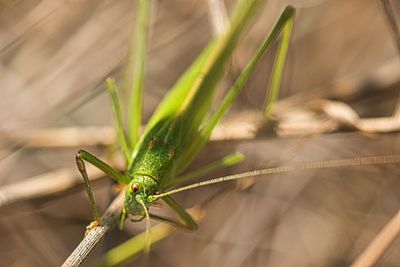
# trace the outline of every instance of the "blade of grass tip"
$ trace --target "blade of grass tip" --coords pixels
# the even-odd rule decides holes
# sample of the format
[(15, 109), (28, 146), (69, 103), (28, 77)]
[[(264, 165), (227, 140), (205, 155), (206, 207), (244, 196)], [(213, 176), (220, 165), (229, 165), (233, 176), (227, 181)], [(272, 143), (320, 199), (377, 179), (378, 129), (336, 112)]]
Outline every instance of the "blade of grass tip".
[(128, 144), (126, 137), (125, 131), (123, 126), (121, 109), (120, 104), (119, 97), (118, 97), (116, 85), (114, 80), (110, 78), (109, 77), (106, 81), (108, 91), (110, 95), (112, 100), (112, 104), (115, 120), (115, 127), (118, 141), (121, 147), (121, 149), (125, 158), (126, 165), (130, 162), (131, 150)]
[(272, 106), (276, 101), (278, 96), (282, 81), (284, 71), (288, 52), (289, 44), (290, 42), (293, 25), (294, 20), (294, 16), (289, 16), (287, 20), (284, 23), (284, 25), (281, 42), (275, 59), (271, 77), (270, 83), (267, 90), (268, 94), (265, 100), (264, 110), (264, 114), (267, 119), (271, 119)]
[[(141, 124), (142, 114), (142, 100), (143, 96), (144, 74), (147, 47), (148, 35), (148, 30), (150, 14), (150, 0), (139, 0), (139, 6), (137, 14), (136, 29), (136, 33), (134, 41), (133, 50), (130, 54), (128, 64), (133, 62), (133, 68), (132, 85), (130, 93), (128, 125), (129, 141), (130, 147), (134, 147), (139, 137), (139, 132)], [(129, 73), (125, 74), (129, 76)]]
[(282, 30), (287, 24), (293, 23), (293, 19), (295, 14), (295, 9), (290, 6), (286, 7), (269, 36), (265, 39), (255, 55), (245, 68), (227, 94), (219, 108), (203, 126), (200, 135), (201, 137), (197, 139), (191, 145), (184, 153), (183, 159), (180, 168), (184, 168), (185, 165), (192, 160), (193, 156), (199, 151), (208, 140), (214, 128), (226, 113), (240, 91), (253, 72), (258, 63)]

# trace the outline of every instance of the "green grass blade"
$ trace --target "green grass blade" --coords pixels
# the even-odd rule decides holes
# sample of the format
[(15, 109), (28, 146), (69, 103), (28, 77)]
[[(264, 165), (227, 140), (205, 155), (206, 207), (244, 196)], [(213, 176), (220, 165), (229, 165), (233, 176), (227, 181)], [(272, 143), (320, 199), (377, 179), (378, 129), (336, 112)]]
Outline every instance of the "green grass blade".
[(139, 0), (139, 6), (137, 14), (136, 29), (136, 36), (134, 46), (134, 51), (130, 54), (134, 57), (129, 60), (134, 62), (132, 81), (128, 84), (132, 85), (130, 93), (129, 110), (128, 125), (129, 141), (130, 147), (134, 147), (139, 137), (139, 133), (142, 119), (142, 106), (143, 96), (144, 74), (147, 47), (148, 35), (148, 29), (150, 13), (150, 0)]
[(128, 144), (122, 120), (122, 115), (120, 103), (119, 98), (117, 92), (117, 88), (114, 80), (110, 78), (109, 77), (106, 81), (107, 88), (112, 100), (112, 104), (115, 121), (115, 122), (117, 137), (119, 143), (122, 151), (125, 158), (126, 163), (130, 162), (131, 150)]
[(237, 95), (253, 72), (257, 64), (261, 59), (264, 54), (270, 47), (272, 43), (279, 35), (279, 34), (286, 25), (290, 24), (292, 25), (295, 12), (295, 8), (288, 6), (283, 12), (269, 36), (265, 39), (253, 58), (243, 71), (227, 94), (219, 108), (203, 126), (200, 133), (200, 137), (191, 143), (190, 147), (186, 149), (180, 158), (178, 169), (182, 169), (189, 163), (205, 144), (208, 140), (213, 130), (232, 104)]
[(288, 52), (289, 45), (294, 21), (294, 16), (290, 16), (286, 22), (282, 32), (282, 37), (280, 45), (276, 56), (269, 86), (267, 90), (268, 94), (265, 100), (264, 110), (264, 114), (266, 118), (270, 119), (273, 105), (276, 101), (278, 96), (281, 85)]

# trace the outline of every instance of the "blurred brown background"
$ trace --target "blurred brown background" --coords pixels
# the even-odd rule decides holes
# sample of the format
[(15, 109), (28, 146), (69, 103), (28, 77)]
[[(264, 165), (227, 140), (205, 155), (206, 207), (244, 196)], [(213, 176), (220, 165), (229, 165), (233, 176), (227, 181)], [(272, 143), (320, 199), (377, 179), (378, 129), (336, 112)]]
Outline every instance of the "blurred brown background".
[[(399, 167), (393, 166), (346, 168), (313, 172), (309, 171), (258, 179), (253, 185), (243, 190), (235, 189), (233, 183), (209, 187), (180, 194), (177, 198), (187, 207), (206, 202), (207, 213), (197, 232), (180, 231), (152, 248), (148, 265), (156, 266), (345, 266), (350, 264), (398, 209), (400, 192)], [(119, 79), (127, 51), (134, 13), (133, 1), (0, 1), (0, 186), (63, 167), (74, 169), (74, 153), (79, 148), (57, 149), (30, 149), (21, 147), (18, 141), (35, 131), (46, 127), (112, 125), (112, 110), (103, 82), (108, 75)], [(399, 56), (379, 0), (328, 0), (276, 1), (270, 0), (251, 32), (241, 44), (234, 58), (232, 76), (236, 76), (287, 4), (291, 4), (298, 9), (281, 98), (316, 89), (320, 96), (331, 96), (351, 104), (363, 116), (387, 116), (392, 113), (398, 98)], [(2, 208), (0, 219), (0, 266), (56, 266), (61, 264), (81, 239), (85, 225), (92, 219), (84, 190), (81, 186), (62, 194), (24, 202)], [(144, 114), (147, 119), (164, 94), (210, 39), (211, 34), (206, 1), (170, 0), (154, 2), (150, 45), (147, 64)], [(399, 153), (399, 134), (367, 135), (356, 132), (346, 132), (302, 138), (279, 138), (271, 135), (258, 137), (254, 140), (211, 142), (195, 165), (199, 166), (234, 151), (241, 151), (248, 157), (244, 164), (215, 174), (231, 173), (278, 164), (369, 155)], [(234, 121), (242, 111), (260, 109), (274, 52), (270, 51), (227, 118)], [(121, 233), (115, 229), (89, 260), (93, 260), (108, 248), (132, 236), (133, 232), (143, 230), (144, 223), (129, 223), (128, 230)], [(111, 199), (111, 180), (105, 179), (95, 183), (95, 192), (103, 210)], [(397, 241), (378, 266), (400, 266)], [(375, 80), (377, 72), (391, 80), (383, 86)], [(348, 86), (345, 81), (361, 81), (359, 86)], [(101, 147), (89, 147), (90, 151), (101, 154)], [(138, 266), (139, 261), (128, 266)]]

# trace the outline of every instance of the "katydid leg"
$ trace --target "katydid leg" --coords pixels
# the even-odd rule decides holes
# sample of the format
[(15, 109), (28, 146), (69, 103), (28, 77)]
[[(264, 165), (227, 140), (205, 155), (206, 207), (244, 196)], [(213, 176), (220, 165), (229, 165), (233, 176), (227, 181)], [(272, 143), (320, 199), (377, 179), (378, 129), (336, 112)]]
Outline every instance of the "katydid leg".
[(184, 224), (180, 222), (173, 218), (168, 217), (154, 214), (150, 213), (150, 218), (157, 221), (166, 223), (171, 225), (175, 227), (183, 228), (187, 229), (187, 226)]
[(89, 199), (90, 204), (94, 218), (98, 222), (100, 222), (100, 215), (98, 207), (94, 197), (92, 188), (87, 174), (86, 167), (84, 161), (86, 161), (90, 163), (101, 170), (106, 174), (112, 177), (116, 180), (121, 183), (127, 184), (129, 181), (129, 179), (98, 158), (92, 154), (84, 150), (79, 150), (76, 155), (76, 163), (77, 167), (83, 178), (85, 184), (85, 188)]
[(181, 226), (189, 230), (195, 230), (199, 227), (195, 221), (190, 214), (171, 197), (167, 196), (161, 199), (177, 214), (182, 221), (182, 223), (179, 222), (171, 218), (169, 218), (158, 216), (154, 219), (158, 219), (166, 221), (164, 222), (169, 222), (174, 224), (178, 226)]

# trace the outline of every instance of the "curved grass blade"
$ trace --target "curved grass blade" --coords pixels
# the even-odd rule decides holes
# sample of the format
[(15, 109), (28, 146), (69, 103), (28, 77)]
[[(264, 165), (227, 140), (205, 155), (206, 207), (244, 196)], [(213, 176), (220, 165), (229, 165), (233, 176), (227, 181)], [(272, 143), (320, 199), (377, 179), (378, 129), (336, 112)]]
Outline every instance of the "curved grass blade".
[[(253, 58), (240, 75), (230, 90), (220, 106), (207, 122), (203, 125), (199, 135), (200, 137), (194, 140), (191, 144), (189, 148), (185, 150), (179, 158), (177, 169), (180, 170), (184, 169), (193, 159), (207, 142), (212, 132), (215, 127), (226, 113), (245, 83), (247, 81), (264, 54), (270, 47), (272, 43), (278, 36), (282, 29), (285, 29), (286, 35), (290, 34), (293, 23), (295, 13), (295, 9), (290, 6), (286, 7), (269, 36), (265, 39)], [(274, 70), (272, 80), (280, 80), (282, 76), (284, 61), (286, 59), (286, 55), (281, 55), (283, 50), (283, 52), (287, 53), (287, 47), (290, 36), (285, 36), (285, 45), (282, 44), (279, 53), (280, 67)], [(275, 91), (279, 89), (280, 83), (274, 82), (273, 85)], [(278, 79), (274, 77), (279, 76)]]
[[(286, 62), (291, 35), (294, 21), (294, 10), (293, 11), (293, 15), (287, 14), (289, 15), (283, 23), (284, 23), (282, 34), (282, 38), (280, 44), (274, 63), (271, 78), (270, 83), (267, 90), (268, 94), (265, 100), (264, 110), (264, 114), (267, 119), (270, 119), (273, 104), (276, 102), (281, 85), (285, 66)], [(292, 12), (289, 9), (288, 13)], [(279, 31), (282, 29), (275, 29)], [(284, 14), (281, 15), (284, 16)]]
[(110, 78), (109, 77), (106, 81), (107, 87), (108, 90), (112, 100), (112, 104), (115, 120), (115, 126), (117, 138), (124, 156), (127, 165), (129, 161), (130, 163), (131, 150), (128, 143), (123, 125), (121, 108), (119, 98), (117, 92), (117, 88), (114, 80)]
[[(134, 62), (132, 80), (128, 81), (128, 87), (131, 87), (130, 94), (128, 123), (129, 143), (130, 147), (134, 147), (139, 137), (139, 133), (142, 117), (142, 101), (143, 95), (144, 73), (147, 47), (148, 33), (148, 29), (150, 13), (150, 0), (140, 0), (137, 16), (136, 29), (137, 34), (134, 43), (133, 53), (131, 49), (128, 62)], [(126, 76), (130, 78), (130, 75)]]
[(206, 69), (202, 72), (203, 76), (199, 84), (195, 85), (195, 89), (188, 96), (178, 112), (178, 120), (182, 125), (181, 127), (186, 131), (182, 141), (183, 144), (192, 143), (197, 135), (200, 126), (204, 121), (209, 112), (217, 86), (225, 72), (228, 63), (241, 34), (247, 25), (259, 10), (257, 9), (260, 7), (261, 1), (242, 1), (236, 6), (232, 16), (229, 30), (222, 37), (215, 49), (215, 53), (211, 55), (211, 59), (206, 66)]
[(225, 34), (215, 38), (201, 54), (188, 70), (166, 96), (154, 113), (148, 124), (147, 129), (135, 147), (132, 156), (133, 159), (137, 155), (140, 144), (147, 135), (160, 121), (173, 119), (174, 121), (168, 135), (175, 139), (180, 138), (180, 146), (190, 143), (197, 135), (199, 128), (209, 111), (216, 87), (222, 76), (229, 61), (238, 40), (245, 27), (257, 12), (259, 8), (265, 1), (261, 0), (253, 0), (251, 1), (239, 1), (234, 10), (231, 20), (231, 25)]

